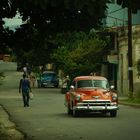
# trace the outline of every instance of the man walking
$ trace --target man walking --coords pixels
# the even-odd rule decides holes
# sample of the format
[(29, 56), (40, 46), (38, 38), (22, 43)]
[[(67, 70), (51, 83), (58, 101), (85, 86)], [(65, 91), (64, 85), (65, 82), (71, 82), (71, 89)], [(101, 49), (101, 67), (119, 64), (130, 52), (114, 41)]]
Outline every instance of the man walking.
[(22, 90), (22, 94), (24, 106), (25, 108), (26, 106), (29, 107), (29, 92), (31, 92), (30, 82), (29, 81), (26, 77), (26, 74), (23, 74), (23, 79), (20, 80), (19, 88), (19, 92), (20, 94)]

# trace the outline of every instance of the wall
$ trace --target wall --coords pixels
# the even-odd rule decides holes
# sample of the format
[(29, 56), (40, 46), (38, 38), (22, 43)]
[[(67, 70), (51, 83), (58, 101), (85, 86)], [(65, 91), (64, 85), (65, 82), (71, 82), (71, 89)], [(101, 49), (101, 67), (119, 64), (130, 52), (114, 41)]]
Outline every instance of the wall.
[[(127, 36), (128, 30), (127, 32), (127, 27), (119, 28), (117, 28), (118, 32), (118, 38), (119, 58), (119, 67), (118, 84), (118, 89), (119, 93), (123, 95), (127, 95), (128, 93), (129, 88), (128, 87), (128, 55), (128, 41)], [(139, 91), (140, 93), (140, 79), (137, 75), (136, 63), (139, 58), (140, 60), (140, 25), (137, 25), (132, 27), (132, 47), (133, 53), (132, 51), (133, 61), (133, 76), (134, 90), (134, 94), (138, 94)]]
[(139, 78), (138, 73), (136, 67), (137, 60), (140, 59), (140, 25), (138, 26), (134, 26), (133, 29), (133, 43), (132, 41), (133, 45), (133, 54), (134, 52), (133, 56), (134, 70), (134, 86), (135, 94), (140, 94), (140, 76)]

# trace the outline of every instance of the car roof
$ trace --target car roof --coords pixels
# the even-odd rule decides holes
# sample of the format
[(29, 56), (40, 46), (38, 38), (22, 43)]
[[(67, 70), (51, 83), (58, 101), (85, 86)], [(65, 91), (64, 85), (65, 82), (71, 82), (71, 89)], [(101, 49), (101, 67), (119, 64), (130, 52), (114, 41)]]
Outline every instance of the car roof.
[(78, 76), (74, 78), (74, 81), (83, 80), (106, 80), (108, 79), (102, 76)]

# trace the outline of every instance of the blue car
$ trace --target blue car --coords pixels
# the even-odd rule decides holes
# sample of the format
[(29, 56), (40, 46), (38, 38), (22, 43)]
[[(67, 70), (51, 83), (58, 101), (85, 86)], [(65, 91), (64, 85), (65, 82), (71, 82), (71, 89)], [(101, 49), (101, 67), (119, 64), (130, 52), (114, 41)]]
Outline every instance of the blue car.
[(39, 89), (41, 87), (56, 87), (56, 89), (59, 85), (59, 80), (55, 72), (51, 71), (44, 71), (39, 80), (38, 81), (38, 85)]

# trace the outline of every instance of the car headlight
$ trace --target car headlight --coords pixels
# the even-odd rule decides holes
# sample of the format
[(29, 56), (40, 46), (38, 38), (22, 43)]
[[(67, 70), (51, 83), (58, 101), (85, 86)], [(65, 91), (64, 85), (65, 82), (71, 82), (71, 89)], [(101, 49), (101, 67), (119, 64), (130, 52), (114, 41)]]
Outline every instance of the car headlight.
[(118, 96), (114, 94), (113, 96), (112, 94), (112, 99), (113, 101), (117, 101), (118, 97)]

